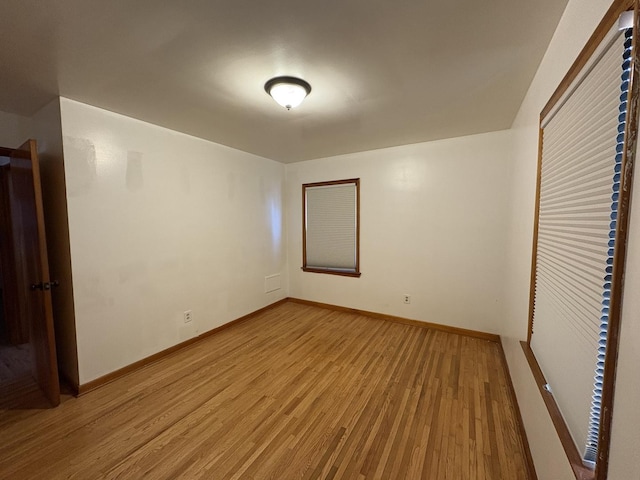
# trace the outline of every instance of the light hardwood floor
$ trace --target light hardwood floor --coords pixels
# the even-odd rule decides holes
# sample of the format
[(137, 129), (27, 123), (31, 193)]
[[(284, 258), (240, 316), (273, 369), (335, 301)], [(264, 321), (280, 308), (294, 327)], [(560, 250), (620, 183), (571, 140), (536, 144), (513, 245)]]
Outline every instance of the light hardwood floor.
[(0, 410), (0, 479), (178, 479), (493, 479), (528, 479), (525, 459), (499, 345), (488, 341), (288, 302), (278, 306), (147, 367), (78, 398), (67, 397), (58, 408), (49, 410)]

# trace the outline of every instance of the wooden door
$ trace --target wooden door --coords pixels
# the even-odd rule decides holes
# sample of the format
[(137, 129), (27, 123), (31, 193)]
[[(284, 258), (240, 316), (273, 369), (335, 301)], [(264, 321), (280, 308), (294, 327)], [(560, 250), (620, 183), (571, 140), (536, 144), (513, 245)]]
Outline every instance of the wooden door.
[[(53, 406), (60, 404), (60, 393), (56, 355), (51, 293), (51, 281), (49, 277), (49, 271), (39, 165), (35, 140), (29, 140), (18, 149), (9, 152), (10, 161), (8, 170), (2, 175), (6, 177), (3, 187), (7, 186), (14, 256), (17, 304), (21, 321), (28, 325), (30, 343), (33, 351), (34, 367), (34, 376), (38, 384)], [(4, 283), (12, 281), (5, 276)]]
[(29, 342), (29, 324), (20, 316), (20, 305), (16, 266), (16, 257), (13, 227), (11, 216), (10, 179), (10, 165), (3, 162), (0, 166), (0, 267), (2, 274), (3, 317), (5, 324), (5, 332), (10, 345), (20, 345)]

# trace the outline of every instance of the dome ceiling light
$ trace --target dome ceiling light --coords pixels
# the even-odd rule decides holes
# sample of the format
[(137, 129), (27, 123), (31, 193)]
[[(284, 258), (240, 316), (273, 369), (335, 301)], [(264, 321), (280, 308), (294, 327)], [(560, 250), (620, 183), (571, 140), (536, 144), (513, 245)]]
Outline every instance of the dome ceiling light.
[(309, 83), (299, 78), (287, 76), (273, 77), (265, 83), (264, 89), (277, 103), (289, 110), (296, 107), (301, 104), (304, 99), (311, 91), (311, 87)]

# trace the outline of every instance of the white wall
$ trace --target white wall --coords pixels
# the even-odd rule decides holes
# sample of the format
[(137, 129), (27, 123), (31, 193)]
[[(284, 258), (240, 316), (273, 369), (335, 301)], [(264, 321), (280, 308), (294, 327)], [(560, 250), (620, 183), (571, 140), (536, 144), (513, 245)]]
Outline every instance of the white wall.
[[(640, 479), (640, 473), (636, 461), (640, 446), (640, 436), (638, 432), (640, 427), (640, 376), (637, 371), (640, 364), (640, 294), (640, 223), (640, 173), (637, 163), (633, 185), (634, 198), (631, 206), (629, 235), (621, 329), (612, 432), (612, 440), (610, 456), (610, 480), (619, 480)], [(640, 159), (640, 143), (635, 159)]]
[(0, 146), (8, 148), (17, 148), (32, 136), (31, 120), (29, 118), (1, 111), (0, 112)]
[[(304, 299), (488, 332), (500, 333), (503, 323), (503, 290), (506, 217), (508, 206), (509, 163), (511, 156), (511, 132), (503, 131), (448, 140), (390, 148), (297, 163), (287, 165), (287, 208), (290, 296)], [(360, 260), (362, 276), (357, 278), (302, 272), (302, 206), (301, 187), (303, 183), (351, 178), (361, 178), (361, 243)], [(401, 296), (411, 294), (411, 305), (404, 305)]]
[[(552, 480), (575, 479), (517, 341), (526, 339), (533, 221), (534, 214), (539, 113), (583, 47), (611, 4), (611, 0), (595, 0), (589, 2), (570, 0), (563, 16), (513, 125), (515, 153), (513, 160), (514, 173), (510, 195), (511, 212), (509, 225), (508, 272), (506, 287), (506, 321), (502, 329), (505, 351), (536, 467), (540, 480)], [(635, 347), (640, 341), (640, 333), (633, 310), (638, 311), (633, 299), (640, 282), (640, 260), (632, 252), (628, 262), (623, 324), (613, 428), (613, 435), (609, 476), (610, 480), (627, 480), (640, 477), (633, 465), (633, 459), (640, 448), (640, 437), (636, 434), (640, 419), (636, 406), (640, 403), (640, 377), (636, 374), (639, 357)], [(632, 232), (631, 249), (640, 238), (640, 212), (634, 212), (635, 227)]]
[[(265, 275), (281, 273), (283, 286), (287, 284), (284, 227), (282, 218), (284, 166), (279, 163), (65, 99), (61, 99), (62, 123), (79, 362), (79, 379), (82, 384), (286, 297), (286, 288), (264, 294)], [(182, 312), (189, 309), (193, 311), (193, 322), (185, 325)]]

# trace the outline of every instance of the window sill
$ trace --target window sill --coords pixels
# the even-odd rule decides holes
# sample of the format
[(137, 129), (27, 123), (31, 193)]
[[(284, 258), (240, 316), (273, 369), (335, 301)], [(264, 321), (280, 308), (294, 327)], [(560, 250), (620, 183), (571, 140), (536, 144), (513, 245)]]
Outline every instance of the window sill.
[(325, 269), (308, 267), (300, 267), (305, 272), (316, 273), (320, 273), (334, 275), (352, 277), (360, 277), (362, 272), (356, 271), (345, 271)]
[(523, 341), (521, 345), (539, 390), (542, 396), (559, 438), (562, 444), (574, 474), (577, 480), (593, 480), (595, 477), (595, 472), (583, 465), (581, 457), (577, 449), (566, 424), (553, 397), (544, 387), (547, 382), (534, 355), (532, 350), (528, 344)]

